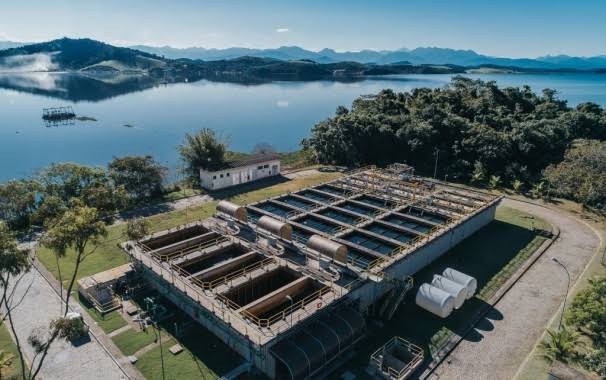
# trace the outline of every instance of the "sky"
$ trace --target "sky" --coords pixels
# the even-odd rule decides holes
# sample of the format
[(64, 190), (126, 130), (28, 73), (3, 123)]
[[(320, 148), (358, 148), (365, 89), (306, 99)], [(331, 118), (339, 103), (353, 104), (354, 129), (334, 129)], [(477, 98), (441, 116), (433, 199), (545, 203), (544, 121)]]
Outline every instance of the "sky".
[(531, 57), (560, 54), (586, 56), (606, 54), (606, 0), (378, 0), (370, 1), (348, 0), (344, 1), (318, 0), (121, 0), (0, 0), (0, 40), (38, 42), (63, 37), (87, 37), (122, 46), (141, 44), (157, 46), (222, 48), (235, 46), (261, 48), (297, 45), (312, 50), (330, 48), (340, 51), (356, 51), (364, 49), (385, 50), (431, 46), (460, 49), (470, 49), (483, 54), (506, 57)]

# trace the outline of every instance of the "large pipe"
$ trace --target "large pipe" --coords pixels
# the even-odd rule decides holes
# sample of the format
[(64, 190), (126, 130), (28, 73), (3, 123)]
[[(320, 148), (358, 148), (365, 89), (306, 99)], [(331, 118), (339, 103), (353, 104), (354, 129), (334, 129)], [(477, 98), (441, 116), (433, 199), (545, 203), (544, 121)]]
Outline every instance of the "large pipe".
[(292, 227), (288, 224), (275, 219), (268, 216), (262, 216), (258, 221), (257, 225), (259, 228), (269, 232), (283, 239), (288, 240), (292, 240)]
[(247, 212), (245, 207), (237, 205), (231, 202), (222, 200), (218, 203), (216, 207), (217, 211), (225, 214), (235, 219), (245, 222), (247, 221)]
[(319, 235), (312, 235), (308, 240), (307, 247), (320, 253), (326, 256), (331, 257), (336, 261), (343, 263), (347, 263), (347, 259), (348, 251), (347, 247), (344, 245), (323, 237)]

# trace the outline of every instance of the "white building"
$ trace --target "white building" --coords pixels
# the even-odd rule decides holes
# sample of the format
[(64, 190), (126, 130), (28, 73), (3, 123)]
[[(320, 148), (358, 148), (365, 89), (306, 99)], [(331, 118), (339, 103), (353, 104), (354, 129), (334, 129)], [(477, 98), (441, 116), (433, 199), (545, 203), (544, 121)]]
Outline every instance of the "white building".
[(210, 171), (200, 168), (200, 174), (201, 186), (206, 189), (211, 190), (217, 190), (237, 185), (280, 174), (281, 166), (278, 154), (255, 154), (240, 160), (228, 161), (223, 169), (215, 171)]

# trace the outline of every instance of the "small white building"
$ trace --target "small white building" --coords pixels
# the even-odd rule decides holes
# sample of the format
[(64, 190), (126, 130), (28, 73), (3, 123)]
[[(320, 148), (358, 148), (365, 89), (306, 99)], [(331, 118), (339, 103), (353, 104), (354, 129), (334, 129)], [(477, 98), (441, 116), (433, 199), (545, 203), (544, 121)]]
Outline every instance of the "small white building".
[(252, 155), (240, 160), (235, 160), (226, 162), (225, 168), (214, 171), (210, 171), (200, 168), (200, 178), (201, 186), (208, 190), (217, 190), (245, 183), (280, 174), (281, 166), (279, 155), (275, 153), (265, 153)]

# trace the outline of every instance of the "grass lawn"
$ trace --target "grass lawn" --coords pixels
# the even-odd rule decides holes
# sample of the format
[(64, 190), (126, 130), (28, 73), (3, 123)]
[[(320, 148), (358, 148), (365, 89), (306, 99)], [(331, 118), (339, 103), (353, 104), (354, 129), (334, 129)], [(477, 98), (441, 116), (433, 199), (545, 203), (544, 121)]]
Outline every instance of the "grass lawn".
[[(414, 276), (416, 286), (431, 281), (433, 275), (448, 267), (463, 271), (477, 279), (479, 292), (476, 296), (466, 302), (461, 309), (455, 311), (446, 319), (440, 318), (418, 307), (414, 302), (416, 287), (409, 292), (404, 303), (398, 310), (391, 321), (387, 322), (380, 328), (371, 329), (369, 335), (357, 348), (355, 356), (349, 363), (349, 369), (360, 378), (369, 378), (365, 371), (371, 353), (395, 335), (400, 336), (424, 348), (427, 358), (444, 344), (453, 332), (461, 333), (468, 325), (473, 316), (498, 289), (522, 264), (542, 242), (544, 239), (531, 230), (531, 226), (549, 228), (545, 222), (517, 210), (502, 207), (497, 210), (497, 219), (455, 247), (448, 253)], [(466, 339), (479, 340), (482, 336), (471, 334)], [(491, 314), (490, 318), (500, 318), (497, 312)], [(334, 373), (341, 373), (346, 369), (341, 369)]]
[(12, 355), (12, 360), (9, 366), (2, 369), (0, 373), (0, 379), (9, 379), (13, 378), (20, 377), (21, 369), (18, 353), (16, 346), (8, 330), (8, 325), (7, 327), (4, 323), (0, 325), (0, 351), (7, 353)]
[(124, 355), (131, 355), (133, 354), (142, 348), (156, 341), (156, 332), (152, 326), (144, 331), (139, 331), (132, 329), (127, 330), (113, 337), (112, 340)]
[[(212, 334), (195, 323), (178, 342), (184, 347), (184, 351), (177, 355), (172, 354), (167, 350), (177, 342), (174, 338), (163, 340), (162, 351), (164, 362), (164, 373), (166, 379), (217, 379), (239, 365), (244, 360)], [(163, 379), (160, 347), (158, 346), (139, 357), (136, 366), (147, 380)]]

